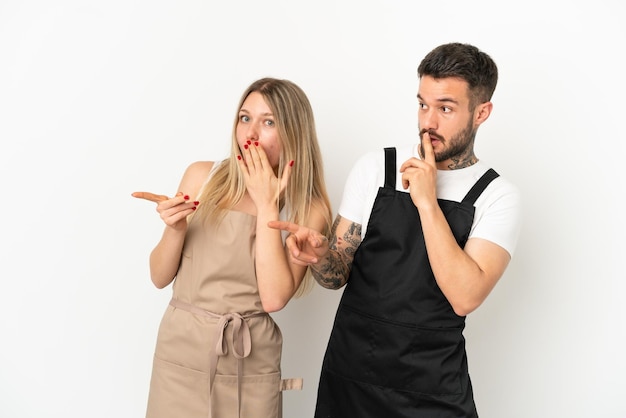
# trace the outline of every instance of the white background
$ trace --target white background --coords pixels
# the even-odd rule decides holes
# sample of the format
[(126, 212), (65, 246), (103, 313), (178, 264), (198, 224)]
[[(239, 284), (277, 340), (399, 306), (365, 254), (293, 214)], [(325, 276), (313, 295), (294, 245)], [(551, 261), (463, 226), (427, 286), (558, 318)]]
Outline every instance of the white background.
[[(138, 189), (173, 195), (185, 168), (191, 161), (226, 157), (237, 100), (250, 82), (265, 75), (286, 78), (300, 84), (313, 103), (332, 202), (336, 211), (349, 168), (363, 152), (417, 141), (416, 68), (423, 55), (442, 42), (471, 42), (492, 55), (501, 70), (491, 118), (478, 130), (477, 155), (522, 188), (525, 204), (525, 222), (516, 255), (504, 277), (482, 307), (468, 317), (467, 333), (469, 362), (480, 418), (626, 417), (626, 330), (622, 307), (626, 293), (624, 266), (624, 100), (626, 93), (623, 65), (626, 36), (624, 6), (619, 0), (502, 2), (498, 0), (430, 2), (382, 0), (251, 1), (67, 0), (1, 0), (0, 5), (0, 158), (1, 214), (0, 417), (142, 417), (145, 409), (156, 331), (172, 289), (154, 289), (148, 276), (148, 256), (164, 228), (152, 204), (129, 196)], [(275, 317), (284, 333), (283, 377), (305, 377), (304, 390), (285, 393), (285, 418), (312, 417), (319, 370), (340, 293), (316, 288), (309, 296), (292, 302)]]

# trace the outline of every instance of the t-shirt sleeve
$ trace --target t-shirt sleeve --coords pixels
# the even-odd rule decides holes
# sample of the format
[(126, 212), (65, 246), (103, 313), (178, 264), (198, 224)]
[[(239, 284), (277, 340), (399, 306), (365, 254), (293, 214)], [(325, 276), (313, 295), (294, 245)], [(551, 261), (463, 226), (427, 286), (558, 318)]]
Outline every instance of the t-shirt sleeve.
[(341, 202), (338, 210), (338, 214), (343, 217), (361, 225), (366, 224), (365, 216), (369, 217), (369, 207), (371, 204), (371, 187), (377, 187), (377, 173), (378, 157), (380, 157), (380, 153), (370, 152), (359, 158), (351, 170), (348, 176), (345, 184)]
[(480, 238), (493, 242), (507, 250), (512, 257), (521, 231), (522, 219), (522, 200), (520, 190), (510, 183), (504, 181), (496, 183), (499, 180), (494, 180), (494, 185), (497, 189), (494, 194), (498, 197), (490, 200), (487, 206), (481, 213), (480, 218), (475, 221), (473, 230), (470, 234), (470, 238)]

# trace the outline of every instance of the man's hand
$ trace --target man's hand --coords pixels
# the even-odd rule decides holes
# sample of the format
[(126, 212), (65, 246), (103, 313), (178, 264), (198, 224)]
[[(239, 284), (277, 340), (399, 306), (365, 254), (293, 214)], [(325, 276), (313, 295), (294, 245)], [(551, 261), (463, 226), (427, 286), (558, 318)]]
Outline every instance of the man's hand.
[(428, 133), (424, 133), (419, 147), (420, 153), (423, 159), (411, 158), (403, 163), (399, 170), (402, 174), (402, 184), (405, 189), (408, 188), (413, 202), (418, 209), (423, 208), (427, 208), (431, 205), (437, 205), (436, 186), (437, 169), (433, 147)]

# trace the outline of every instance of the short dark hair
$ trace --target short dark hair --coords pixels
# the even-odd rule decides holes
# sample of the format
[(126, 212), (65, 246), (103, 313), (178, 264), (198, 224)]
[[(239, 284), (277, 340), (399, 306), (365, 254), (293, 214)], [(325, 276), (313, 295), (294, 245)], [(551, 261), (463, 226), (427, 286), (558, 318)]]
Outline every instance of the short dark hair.
[(497, 66), (490, 56), (473, 45), (461, 43), (449, 43), (438, 46), (426, 55), (419, 65), (417, 70), (419, 78), (423, 76), (430, 76), (436, 79), (452, 77), (459, 78), (468, 83), (471, 109), (478, 104), (490, 101), (497, 84), (498, 74)]

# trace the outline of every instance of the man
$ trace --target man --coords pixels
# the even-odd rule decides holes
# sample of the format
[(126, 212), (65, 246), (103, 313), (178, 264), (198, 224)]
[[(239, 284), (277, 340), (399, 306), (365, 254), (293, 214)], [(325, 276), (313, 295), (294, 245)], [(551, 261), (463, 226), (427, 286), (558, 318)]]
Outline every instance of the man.
[(367, 154), (358, 161), (350, 173), (329, 243), (316, 231), (284, 222), (272, 222), (271, 226), (292, 232), (287, 241), (293, 260), (309, 265), (317, 281), (324, 287), (335, 289), (347, 284), (338, 309), (322, 367), (315, 417), (385, 417), (477, 417), (469, 375), (463, 333), (465, 316), (481, 305), (505, 271), (515, 247), (521, 223), (519, 191), (474, 154), (474, 141), (479, 126), (489, 118), (492, 108), (491, 98), (497, 83), (497, 66), (489, 56), (472, 45), (451, 42), (440, 46), (429, 53), (419, 65), (418, 115), (420, 144)]

